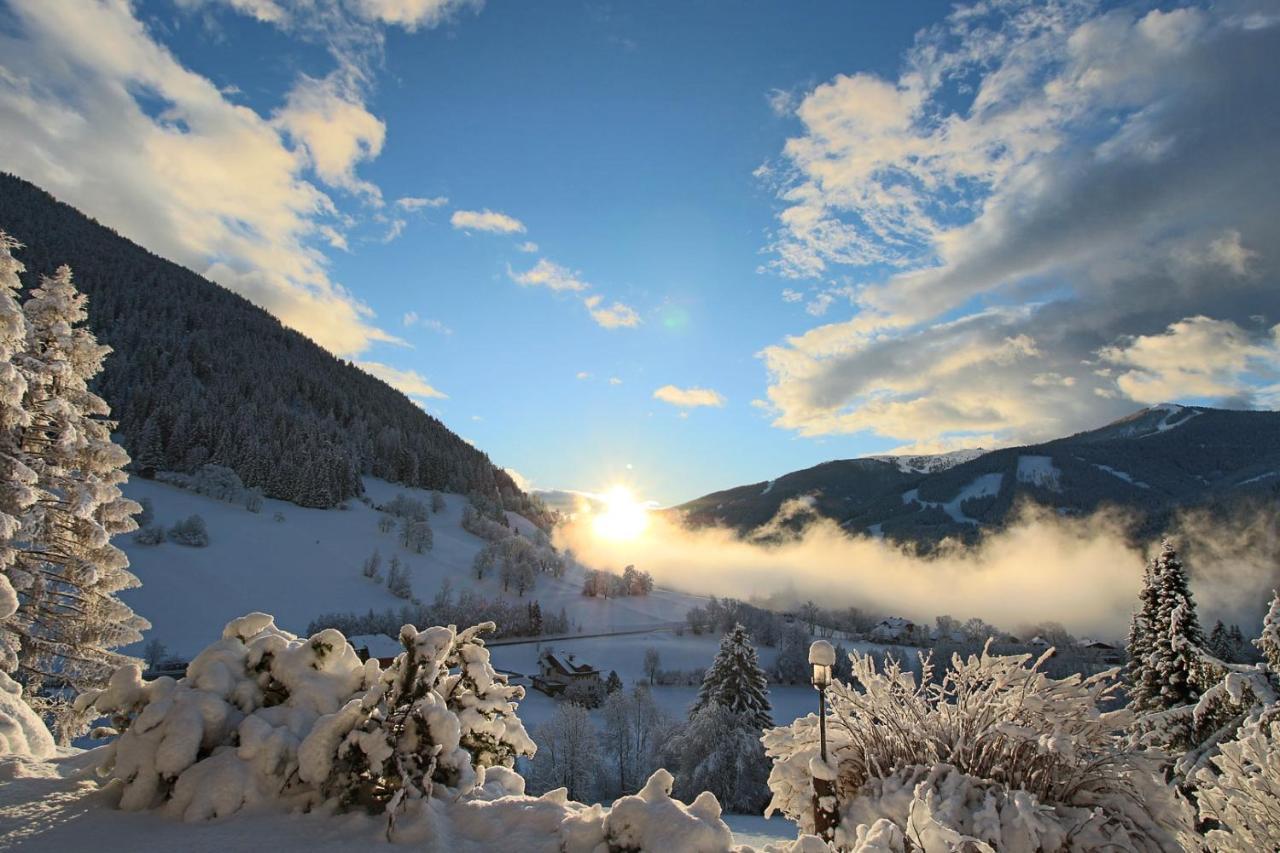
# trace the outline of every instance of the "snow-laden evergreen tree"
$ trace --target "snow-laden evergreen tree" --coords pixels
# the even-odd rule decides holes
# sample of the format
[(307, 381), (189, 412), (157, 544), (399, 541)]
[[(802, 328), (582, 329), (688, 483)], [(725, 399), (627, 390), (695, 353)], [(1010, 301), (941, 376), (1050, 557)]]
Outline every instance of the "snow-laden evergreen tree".
[(1128, 660), (1125, 666), (1125, 676), (1131, 703), (1135, 709), (1140, 710), (1152, 707), (1154, 698), (1159, 688), (1154, 671), (1150, 668), (1150, 656), (1152, 648), (1152, 636), (1157, 616), (1157, 598), (1156, 559), (1152, 558), (1145, 567), (1142, 588), (1139, 595), (1140, 605), (1132, 616), (1127, 645)]
[(739, 715), (756, 730), (773, 727), (767, 695), (767, 679), (759, 664), (757, 653), (745, 628), (739, 623), (722, 639), (719, 650), (713, 663), (706, 673), (697, 699), (690, 712), (691, 719), (710, 704), (719, 705)]
[(1154, 571), (1156, 602), (1155, 620), (1150, 635), (1151, 646), (1148, 655), (1148, 668), (1158, 684), (1158, 691), (1150, 698), (1156, 707), (1169, 708), (1196, 702), (1203, 688), (1198, 682), (1201, 650), (1205, 647), (1205, 638), (1199, 624), (1185, 569), (1172, 543), (1166, 539), (1156, 560)]
[(1280, 675), (1280, 592), (1274, 592), (1268, 610), (1264, 618), (1261, 635), (1254, 642), (1272, 673)]
[(768, 778), (770, 767), (761, 740), (761, 731), (753, 715), (711, 702), (694, 711), (688, 725), (670, 740), (666, 750), (669, 766), (677, 769), (680, 796), (693, 797), (704, 791), (710, 791), (728, 811), (747, 814), (760, 812), (769, 800)]
[[(117, 597), (120, 591), (138, 586), (124, 552), (110, 543), (113, 535), (137, 529), (133, 517), (142, 507), (121, 495), (128, 455), (112, 441), (108, 405), (88, 388), (88, 381), (98, 374), (110, 348), (100, 344), (85, 327), (87, 298), (74, 287), (70, 269), (64, 266), (54, 276), (44, 278), (22, 306), (27, 328), (27, 343), (17, 363), (28, 381), (24, 401), (32, 421), (22, 432), (20, 446), (37, 477), (37, 498), (25, 516), (15, 568), (25, 576), (14, 621), (21, 642), (18, 676), (26, 683), (29, 701), (51, 680), (77, 693), (103, 685), (114, 669), (129, 660), (114, 650), (137, 641), (148, 624)], [(66, 742), (81, 731), (88, 719), (64, 700), (48, 700), (59, 738)]]
[(20, 430), (30, 422), (30, 416), (24, 405), (27, 380), (14, 364), (14, 358), (26, 345), (26, 320), (16, 298), (21, 285), (18, 275), (24, 268), (11, 254), (19, 244), (0, 230), (0, 672), (11, 673), (17, 668), (19, 637), (10, 622), (19, 607), (18, 590), (29, 576), (24, 573), (14, 573), (15, 543), (23, 516), (38, 495), (32, 487), (36, 477), (27, 464), (19, 443)]

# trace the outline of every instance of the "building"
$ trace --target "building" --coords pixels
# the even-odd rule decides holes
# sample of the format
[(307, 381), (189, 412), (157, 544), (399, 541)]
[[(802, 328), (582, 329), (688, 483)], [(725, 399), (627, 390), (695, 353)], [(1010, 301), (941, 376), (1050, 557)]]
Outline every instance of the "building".
[(873, 641), (883, 643), (912, 644), (919, 645), (928, 641), (930, 632), (927, 627), (918, 625), (908, 619), (900, 617), (888, 617), (875, 625), (869, 632), (869, 638)]
[(572, 653), (562, 655), (547, 647), (540, 653), (538, 661), (538, 674), (532, 677), (532, 686), (550, 696), (560, 695), (571, 685), (582, 682), (603, 684), (599, 670), (593, 668), (588, 664), (579, 662)]
[(347, 638), (349, 643), (361, 661), (365, 661), (371, 658), (376, 659), (383, 668), (388, 667), (404, 649), (400, 642), (384, 634), (374, 634), (372, 635), (357, 635)]
[(1086, 639), (1080, 641), (1080, 646), (1086, 654), (1102, 663), (1111, 664), (1123, 664), (1127, 657), (1124, 650), (1115, 645), (1101, 641)]

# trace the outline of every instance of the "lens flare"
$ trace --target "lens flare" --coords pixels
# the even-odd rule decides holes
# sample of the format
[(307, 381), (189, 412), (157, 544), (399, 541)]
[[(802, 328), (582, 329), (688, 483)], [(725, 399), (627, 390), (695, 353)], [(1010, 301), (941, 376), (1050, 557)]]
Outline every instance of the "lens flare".
[(647, 527), (649, 522), (647, 510), (628, 489), (622, 486), (614, 486), (602, 496), (604, 508), (592, 517), (593, 532), (600, 538), (617, 541), (634, 539), (641, 535)]

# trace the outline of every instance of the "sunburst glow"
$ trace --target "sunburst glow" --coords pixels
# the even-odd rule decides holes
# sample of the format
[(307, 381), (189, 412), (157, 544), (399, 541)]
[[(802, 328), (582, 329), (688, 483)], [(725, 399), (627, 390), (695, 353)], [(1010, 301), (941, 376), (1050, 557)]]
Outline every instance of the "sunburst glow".
[(649, 521), (646, 507), (638, 501), (630, 490), (622, 486), (615, 486), (603, 495), (604, 508), (593, 516), (592, 522), (594, 533), (599, 537), (611, 540), (632, 540), (642, 534), (648, 525)]

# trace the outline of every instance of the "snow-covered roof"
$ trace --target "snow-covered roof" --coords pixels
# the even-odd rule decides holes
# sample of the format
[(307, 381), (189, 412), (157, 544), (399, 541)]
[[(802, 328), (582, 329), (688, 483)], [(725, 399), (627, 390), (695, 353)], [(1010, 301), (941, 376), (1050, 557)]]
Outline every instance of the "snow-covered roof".
[(346, 638), (353, 649), (359, 650), (364, 649), (370, 658), (380, 659), (394, 657), (404, 650), (403, 646), (396, 640), (384, 634), (373, 634), (371, 635), (356, 635)]
[(540, 661), (545, 661), (548, 665), (563, 675), (569, 676), (574, 675), (584, 675), (599, 672), (588, 664), (579, 664), (574, 655), (570, 654), (561, 657), (549, 649), (543, 651), (540, 656)]

